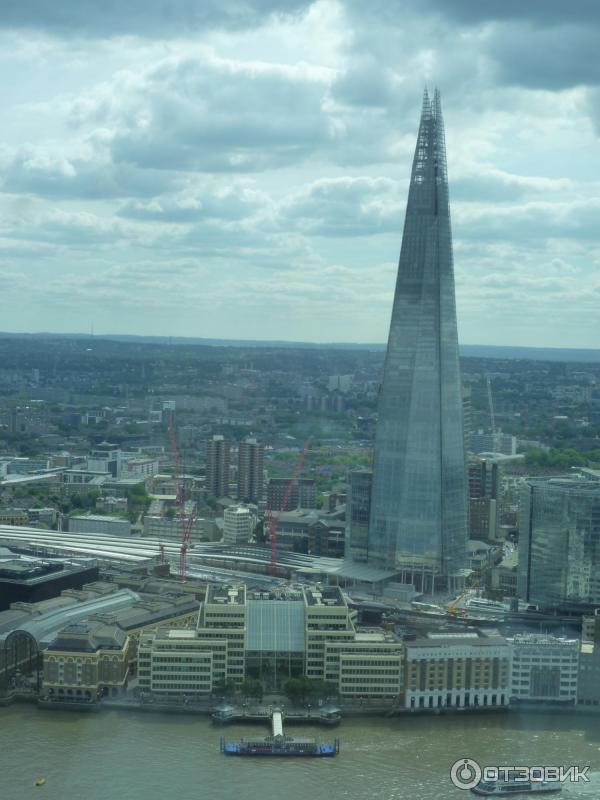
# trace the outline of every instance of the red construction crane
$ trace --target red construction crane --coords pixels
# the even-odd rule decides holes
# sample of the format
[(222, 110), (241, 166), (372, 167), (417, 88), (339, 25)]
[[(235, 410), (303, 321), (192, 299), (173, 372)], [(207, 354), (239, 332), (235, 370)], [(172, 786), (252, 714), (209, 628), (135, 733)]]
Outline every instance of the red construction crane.
[(271, 575), (276, 576), (276, 530), (279, 517), (286, 509), (294, 484), (303, 465), (310, 443), (310, 438), (306, 442), (294, 469), (292, 476), (287, 486), (279, 508), (277, 518), (274, 517), (271, 509), (267, 509), (267, 527), (270, 540), (271, 553), (270, 564)]
[(179, 576), (180, 580), (184, 581), (186, 576), (186, 557), (188, 546), (191, 536), (194, 519), (194, 513), (193, 508), (188, 515), (185, 510), (184, 490), (181, 477), (180, 464), (177, 449), (175, 428), (173, 415), (171, 414), (169, 420), (169, 435), (176, 492), (176, 500), (178, 507), (178, 514), (181, 530), (181, 539), (179, 565)]

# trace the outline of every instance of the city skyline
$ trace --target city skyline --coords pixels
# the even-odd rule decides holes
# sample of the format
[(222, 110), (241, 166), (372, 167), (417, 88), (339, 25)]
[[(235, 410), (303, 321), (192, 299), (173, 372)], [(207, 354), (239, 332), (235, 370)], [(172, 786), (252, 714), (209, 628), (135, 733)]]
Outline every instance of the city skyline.
[(42, 2), (36, 14), (25, 6), (7, 9), (0, 20), (4, 68), (0, 272), (6, 309), (3, 327), (11, 331), (87, 332), (92, 321), (96, 332), (300, 341), (377, 342), (385, 338), (406, 183), (394, 176), (407, 174), (412, 145), (411, 114), (425, 84), (442, 83), (451, 156), (459, 334), (462, 343), (592, 348), (600, 331), (596, 309), (600, 249), (596, 224), (598, 181), (589, 168), (598, 141), (597, 74), (592, 28), (600, 12), (588, 6), (579, 16), (557, 3), (524, 8), (513, 5), (402, 1), (382, 8), (329, 0), (307, 3), (251, 0), (243, 13), (225, 3), (205, 3), (194, 13), (187, 3), (173, 2), (171, 19), (146, 8), (143, 14), (107, 10), (101, 15), (65, 1), (60, 12)]
[(412, 168), (383, 377), (378, 402), (378, 413), (373, 456), (373, 471), (368, 538), (368, 561), (378, 565), (420, 571), (450, 579), (466, 567), (467, 501), (461, 384), (458, 348), (453, 259), (444, 128), (440, 96), (436, 88), (432, 101), (425, 90)]

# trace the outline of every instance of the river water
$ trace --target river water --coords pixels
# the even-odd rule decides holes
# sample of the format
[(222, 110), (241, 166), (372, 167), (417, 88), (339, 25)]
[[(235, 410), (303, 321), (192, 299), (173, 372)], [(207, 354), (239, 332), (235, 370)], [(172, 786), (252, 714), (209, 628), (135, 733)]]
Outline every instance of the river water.
[[(229, 758), (219, 753), (219, 739), (222, 734), (231, 739), (263, 734), (261, 725), (216, 727), (205, 717), (108, 710), (96, 713), (45, 710), (25, 704), (0, 709), (0, 800), (23, 800), (30, 797), (57, 800), (229, 800), (429, 800), (476, 797), (450, 784), (449, 766), (464, 756), (488, 765), (591, 765), (590, 783), (566, 784), (561, 798), (600, 798), (600, 716), (507, 713), (436, 716), (405, 716), (393, 719), (346, 719), (337, 729), (290, 725), (285, 732), (327, 740), (337, 736), (341, 741), (341, 753), (334, 759)], [(47, 779), (43, 787), (33, 786), (38, 776)]]

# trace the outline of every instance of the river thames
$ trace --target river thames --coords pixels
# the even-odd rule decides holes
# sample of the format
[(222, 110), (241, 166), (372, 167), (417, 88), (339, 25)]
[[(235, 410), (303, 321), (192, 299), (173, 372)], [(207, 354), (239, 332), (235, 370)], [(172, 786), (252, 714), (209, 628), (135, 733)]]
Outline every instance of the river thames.
[[(285, 731), (291, 735), (309, 735), (324, 740), (340, 737), (341, 753), (334, 759), (231, 758), (219, 753), (219, 738), (224, 733), (229, 739), (269, 733), (259, 725), (216, 727), (205, 717), (107, 710), (97, 713), (43, 710), (26, 704), (0, 708), (0, 800), (21, 800), (32, 797), (48, 800), (185, 800), (235, 800), (414, 800), (475, 797), (470, 792), (454, 788), (449, 777), (450, 766), (459, 758), (472, 758), (485, 765), (590, 765), (590, 783), (565, 784), (561, 798), (600, 798), (600, 717), (569, 714), (532, 714), (508, 713), (437, 716), (407, 716), (391, 719), (345, 719), (337, 729), (291, 725)], [(37, 777), (47, 780), (43, 787), (33, 786)]]

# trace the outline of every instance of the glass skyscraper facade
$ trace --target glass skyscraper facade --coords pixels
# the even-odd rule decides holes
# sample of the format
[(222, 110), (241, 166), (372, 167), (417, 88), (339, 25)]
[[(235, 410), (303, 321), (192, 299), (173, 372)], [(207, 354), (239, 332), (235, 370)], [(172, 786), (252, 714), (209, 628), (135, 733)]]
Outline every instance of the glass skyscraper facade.
[(463, 434), (462, 401), (456, 317), (454, 275), (444, 130), (439, 93), (432, 100), (425, 93), (411, 177), (386, 357), (378, 406), (368, 543), (368, 561), (379, 566), (424, 570), (449, 577), (464, 568), (467, 533), (467, 488)]
[(349, 473), (349, 489), (347, 507), (346, 555), (355, 561), (367, 561), (368, 555), (368, 537), (370, 510), (372, 482), (372, 472), (368, 470), (356, 470)]
[(522, 485), (520, 502), (518, 596), (529, 603), (550, 609), (573, 609), (600, 605), (600, 482), (584, 481), (573, 479), (545, 479), (530, 479)]

